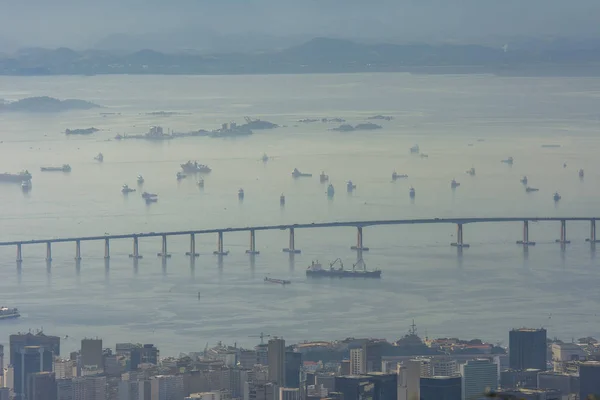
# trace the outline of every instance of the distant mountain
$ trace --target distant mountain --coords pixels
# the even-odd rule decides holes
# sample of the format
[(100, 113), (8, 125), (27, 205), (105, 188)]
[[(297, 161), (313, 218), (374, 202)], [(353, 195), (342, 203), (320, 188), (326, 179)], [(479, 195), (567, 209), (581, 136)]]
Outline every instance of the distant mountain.
[(0, 101), (0, 112), (60, 112), (72, 110), (85, 110), (102, 107), (98, 105), (84, 100), (72, 99), (61, 100), (54, 98), (45, 96), (43, 97), (35, 97), (25, 98), (14, 102), (6, 103)]

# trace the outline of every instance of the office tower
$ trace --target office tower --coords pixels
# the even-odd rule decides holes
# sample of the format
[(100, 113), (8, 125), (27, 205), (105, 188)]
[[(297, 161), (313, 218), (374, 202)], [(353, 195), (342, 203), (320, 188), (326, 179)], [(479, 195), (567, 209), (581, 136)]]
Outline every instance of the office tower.
[(159, 375), (151, 378), (150, 382), (151, 392), (151, 400), (183, 400), (183, 375)]
[(339, 375), (343, 376), (348, 375), (350, 375), (350, 360), (342, 360), (340, 364), (340, 366)]
[(460, 376), (433, 376), (435, 377), (423, 378), (420, 379), (420, 400), (456, 400), (461, 399), (461, 389), (462, 381)]
[(403, 365), (398, 367), (398, 400), (419, 400), (420, 396), (421, 360), (415, 359), (405, 361)]
[(138, 369), (139, 364), (150, 364), (157, 365), (159, 357), (159, 350), (152, 344), (145, 344), (143, 345), (136, 345), (132, 348), (131, 348), (129, 353), (130, 359), (130, 370), (134, 370)]
[(186, 397), (185, 398), (184, 400), (221, 400), (221, 393), (217, 391), (210, 391), (212, 392), (207, 392), (193, 393)]
[(497, 398), (502, 399), (534, 400), (562, 400), (563, 397), (560, 391), (552, 389), (528, 389), (520, 388), (518, 389), (501, 390), (497, 392)]
[(0, 388), (0, 400), (10, 400), (10, 389), (5, 387), (4, 388)]
[(498, 386), (498, 366), (489, 359), (478, 359), (468, 361), (467, 363), (461, 366), (462, 384), (462, 400), (476, 400), (484, 396), (487, 391), (492, 390), (497, 390)]
[(375, 391), (375, 387), (374, 383), (370, 381), (368, 377), (364, 376), (347, 376), (343, 377), (335, 377), (335, 391), (343, 394), (343, 400), (374, 400)]
[(123, 380), (118, 383), (117, 396), (118, 400), (150, 400), (151, 396), (150, 381), (144, 380)]
[(4, 373), (4, 347), (1, 343), (0, 345), (0, 377), (2, 377)]
[(257, 354), (255, 350), (250, 350), (240, 349), (240, 351), (238, 355), (238, 360), (241, 368), (247, 369), (251, 369), (256, 363), (257, 365)]
[(260, 383), (246, 382), (244, 390), (244, 400), (276, 400), (276, 396), (278, 395), (277, 387), (272, 383)]
[(587, 399), (587, 397), (591, 395), (596, 396), (596, 398), (600, 398), (600, 362), (596, 361), (588, 361), (580, 364), (579, 369), (580, 386), (579, 397), (582, 400)]
[(435, 358), (431, 360), (431, 368), (432, 376), (445, 377), (449, 377), (456, 376), (460, 374), (458, 366), (456, 360), (443, 358)]
[(9, 339), (10, 343), (10, 361), (14, 364), (12, 360), (16, 359), (19, 350), (27, 346), (39, 346), (48, 349), (55, 356), (60, 356), (60, 337), (54, 336), (48, 336), (41, 332), (36, 333), (18, 334), (10, 335)]
[(580, 377), (574, 375), (551, 372), (543, 372), (538, 374), (537, 387), (541, 389), (555, 389), (561, 391), (562, 394), (566, 396), (572, 394), (579, 394), (580, 382)]
[(3, 378), (4, 387), (8, 388), (14, 391), (14, 367), (9, 365), (8, 367), (4, 369), (4, 380)]
[(104, 369), (104, 361), (102, 343), (102, 339), (91, 339), (85, 338), (81, 340), (81, 366), (96, 366), (100, 369)]
[(73, 400), (73, 385), (71, 379), (56, 379), (57, 395), (57, 400)]
[(299, 388), (301, 379), (300, 377), (302, 368), (302, 353), (297, 352), (293, 352), (287, 351), (285, 358), (285, 377), (286, 387), (291, 388)]
[(361, 347), (361, 348), (350, 349), (350, 375), (361, 375), (366, 373), (366, 355), (365, 348)]
[(57, 394), (55, 376), (53, 372), (41, 372), (28, 375), (27, 396), (27, 400), (57, 400)]
[(53, 370), (55, 374), (55, 378), (58, 380), (63, 379), (68, 379), (73, 378), (74, 374), (74, 369), (76, 373), (76, 362), (72, 360), (61, 359), (55, 358), (53, 365)]
[(14, 370), (14, 384), (15, 400), (21, 400), (25, 399), (29, 382), (28, 378), (30, 374), (41, 372), (52, 372), (52, 353), (43, 347), (39, 346), (26, 346), (22, 348), (18, 348), (18, 350), (15, 354), (15, 358), (11, 360), (13, 362)]
[(547, 369), (546, 363), (547, 361), (547, 333), (545, 329), (537, 329), (521, 328), (511, 330), (509, 334), (509, 363), (510, 369), (516, 370), (537, 369), (543, 371)]
[(398, 400), (398, 378), (397, 374), (388, 374), (380, 372), (373, 372), (367, 374), (368, 380), (374, 384), (374, 395), (373, 400)]
[(269, 340), (268, 345), (268, 369), (269, 381), (280, 387), (285, 387), (285, 361), (286, 355), (285, 344), (285, 340), (281, 338), (274, 338)]
[(300, 389), (298, 388), (292, 388), (283, 387), (279, 388), (279, 396), (278, 400), (300, 400)]

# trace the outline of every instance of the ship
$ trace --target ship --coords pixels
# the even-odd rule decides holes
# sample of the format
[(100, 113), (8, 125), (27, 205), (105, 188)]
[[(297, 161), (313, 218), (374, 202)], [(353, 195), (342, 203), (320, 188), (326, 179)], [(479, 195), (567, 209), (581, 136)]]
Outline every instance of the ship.
[(473, 167), (471, 168), (470, 169), (466, 171), (466, 173), (472, 176), (475, 176), (476, 172), (475, 174), (475, 168)]
[(350, 179), (347, 183), (347, 190), (349, 193), (353, 192), (354, 189), (356, 189), (356, 186)]
[[(332, 263), (330, 265), (328, 269), (324, 269), (318, 261), (313, 261), (306, 271), (307, 277), (312, 277), (316, 278), (323, 277), (350, 278), (381, 278), (381, 270), (366, 270), (366, 264), (360, 260), (363, 266), (362, 269), (356, 267), (358, 263), (353, 265), (352, 270), (345, 270), (342, 261), (338, 258)], [(334, 268), (335, 264), (339, 262), (339, 268)]]
[(121, 191), (123, 194), (127, 194), (131, 192), (135, 192), (136, 190), (137, 189), (128, 188), (130, 187), (126, 184), (125, 183), (122, 187)]
[(187, 177), (187, 175), (181, 172), (177, 172), (176, 176), (177, 180), (179, 180), (183, 179)]
[(526, 188), (526, 192), (535, 192), (540, 190), (537, 188), (527, 186)]
[(215, 130), (211, 132), (211, 137), (230, 137), (247, 136), (253, 134), (252, 130), (246, 125), (238, 125), (235, 123), (223, 123), (220, 129)]
[(30, 191), (32, 187), (31, 180), (26, 180), (21, 183), (21, 187), (23, 192), (28, 192)]
[(193, 161), (189, 161), (184, 164), (180, 165), (184, 173), (208, 173), (212, 171), (212, 169), (206, 165), (202, 164), (200, 164), (196, 161), (192, 162)]
[(239, 200), (243, 200), (244, 198), (244, 191), (241, 187), (238, 191), (238, 198)]
[(169, 140), (173, 138), (174, 136), (170, 134), (164, 132), (163, 128), (160, 126), (152, 126), (147, 133), (143, 134), (136, 134), (132, 135), (124, 134), (125, 135), (117, 134), (115, 137), (116, 140), (133, 139), (143, 139), (156, 141)]
[(285, 198), (284, 194), (281, 194), (280, 197), (280, 204), (281, 206), (285, 205)]
[(528, 180), (527, 176), (523, 176), (521, 180), (520, 181), (522, 184), (527, 185), (528, 181)]
[(296, 168), (295, 167), (292, 173), (292, 175), (294, 178), (303, 177), (312, 177), (312, 174), (308, 173), (303, 173), (301, 172)]
[(585, 170), (581, 169), (579, 171), (579, 177), (582, 178), (584, 177), (584, 171)]
[(41, 171), (46, 172), (71, 172), (71, 166), (68, 164), (63, 164), (62, 166), (58, 167), (41, 167)]
[(326, 172), (322, 171), (320, 175), (320, 181), (321, 183), (325, 183), (325, 182), (329, 181), (329, 176), (324, 173)]
[(392, 180), (394, 181), (398, 179), (404, 178), (408, 178), (408, 175), (406, 174), (399, 174), (394, 170), (392, 174)]
[(93, 127), (89, 128), (81, 129), (66, 129), (65, 132), (66, 135), (89, 135), (94, 133), (98, 131), (98, 129)]
[(278, 127), (278, 125), (274, 123), (271, 122), (258, 119), (253, 119), (249, 117), (245, 117), (245, 119), (246, 123), (241, 127), (244, 127), (250, 130), (253, 129), (259, 130), (268, 129), (273, 129)]
[(158, 200), (158, 198), (154, 196), (155, 197), (149, 197), (145, 198), (146, 205), (147, 204), (156, 203)]
[(137, 181), (138, 185), (142, 185), (145, 181), (142, 175), (138, 175), (137, 177)]
[(201, 178), (197, 181), (197, 183), (199, 187), (200, 188), (204, 188), (204, 180), (205, 179)]
[(335, 192), (334, 188), (332, 184), (329, 184), (327, 189), (327, 193), (328, 197), (333, 197), (335, 193)]
[(410, 187), (409, 192), (409, 194), (410, 198), (414, 198), (416, 194), (415, 191), (416, 190), (412, 187)]
[(414, 145), (414, 146), (410, 148), (410, 152), (416, 154), (417, 152), (418, 154), (420, 150), (418, 145)]
[(554, 201), (557, 202), (561, 199), (561, 197), (559, 193), (557, 192), (555, 192), (553, 196)]
[(157, 194), (147, 192), (143, 192), (142, 194), (142, 198), (146, 199), (150, 198), (154, 198), (157, 197)]
[(103, 160), (104, 158), (102, 153), (98, 153), (98, 155), (93, 159), (99, 162), (103, 162)]
[(27, 170), (24, 170), (19, 173), (15, 174), (9, 173), (0, 173), (0, 182), (9, 182), (22, 183), (23, 181), (27, 181), (31, 180), (32, 176)]
[(266, 163), (267, 162), (269, 161), (269, 157), (265, 152), (262, 157), (262, 162)]
[(507, 164), (512, 165), (514, 161), (514, 160), (512, 156), (510, 157), (506, 158), (508, 159), (501, 160), (502, 163), (506, 163)]
[(5, 319), (19, 318), (20, 314), (17, 308), (10, 308), (2, 306), (0, 308), (0, 320)]
[(291, 284), (291, 281), (287, 280), (277, 279), (266, 277), (264, 279), (265, 282), (270, 283), (274, 283), (284, 285)]
[(451, 188), (453, 189), (458, 187), (459, 185), (460, 187), (460, 183), (458, 183), (454, 178), (451, 182)]

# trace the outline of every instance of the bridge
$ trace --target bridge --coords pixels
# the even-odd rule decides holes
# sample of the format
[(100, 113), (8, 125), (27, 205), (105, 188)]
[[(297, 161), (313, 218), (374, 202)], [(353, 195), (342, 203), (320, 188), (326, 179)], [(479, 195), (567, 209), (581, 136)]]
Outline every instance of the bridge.
[(245, 253), (253, 255), (260, 254), (256, 249), (256, 231), (284, 230), (289, 232), (289, 246), (282, 251), (292, 254), (297, 254), (302, 251), (295, 246), (295, 229), (315, 229), (345, 227), (353, 227), (357, 229), (357, 243), (350, 249), (367, 252), (369, 248), (363, 245), (363, 227), (377, 226), (429, 224), (455, 224), (457, 228), (456, 241), (451, 246), (462, 248), (466, 248), (470, 245), (464, 242), (463, 233), (463, 226), (467, 224), (519, 222), (523, 224), (523, 239), (515, 243), (525, 246), (533, 246), (536, 242), (529, 240), (529, 222), (560, 222), (560, 238), (556, 240), (557, 243), (568, 244), (566, 224), (571, 221), (586, 221), (590, 223), (590, 237), (585, 240), (591, 243), (600, 243), (596, 238), (596, 223), (597, 217), (489, 217), (485, 218), (441, 218), (355, 221), (306, 223), (302, 224), (274, 225), (196, 230), (118, 234), (109, 234), (94, 236), (89, 236), (10, 241), (0, 242), (0, 246), (16, 246), (18, 263), (23, 262), (22, 249), (23, 245), (46, 244), (46, 261), (52, 261), (52, 243), (75, 242), (75, 260), (81, 260), (81, 242), (92, 241), (104, 241), (105, 245), (104, 259), (110, 259), (110, 240), (133, 239), (133, 251), (128, 257), (136, 259), (142, 258), (139, 249), (139, 238), (160, 237), (162, 241), (162, 249), (156, 256), (167, 258), (171, 256), (167, 250), (167, 238), (175, 236), (190, 236), (190, 247), (186, 255), (194, 258), (200, 255), (196, 252), (195, 239), (196, 235), (217, 234), (217, 249), (212, 253), (221, 256), (229, 255), (229, 251), (224, 250), (224, 233), (237, 232), (250, 232), (250, 238), (249, 248)]

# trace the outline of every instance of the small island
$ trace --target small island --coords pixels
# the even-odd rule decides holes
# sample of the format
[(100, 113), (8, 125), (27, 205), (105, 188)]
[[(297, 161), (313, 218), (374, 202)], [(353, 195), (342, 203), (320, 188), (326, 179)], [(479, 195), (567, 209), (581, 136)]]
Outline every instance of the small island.
[(370, 120), (381, 120), (390, 121), (394, 118), (392, 116), (378, 115), (374, 115), (376, 116), (372, 116), (366, 119)]
[(75, 99), (69, 99), (61, 100), (46, 96), (41, 97), (32, 97), (26, 98), (13, 102), (0, 101), (0, 112), (61, 112), (75, 110), (87, 110), (95, 108), (100, 108), (101, 106), (87, 101)]
[(66, 135), (89, 135), (99, 131), (99, 129), (92, 127), (91, 128), (75, 129), (66, 129), (65, 132)]
[(348, 132), (364, 130), (373, 130), (380, 129), (383, 127), (382, 126), (372, 123), (363, 123), (353, 126), (349, 124), (344, 124), (332, 129), (334, 131), (344, 132)]
[(190, 113), (184, 113), (168, 111), (154, 111), (156, 112), (151, 112), (145, 113), (145, 115), (152, 116), (158, 116), (165, 117), (181, 115), (190, 115)]

